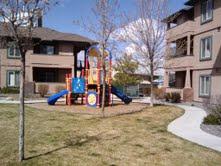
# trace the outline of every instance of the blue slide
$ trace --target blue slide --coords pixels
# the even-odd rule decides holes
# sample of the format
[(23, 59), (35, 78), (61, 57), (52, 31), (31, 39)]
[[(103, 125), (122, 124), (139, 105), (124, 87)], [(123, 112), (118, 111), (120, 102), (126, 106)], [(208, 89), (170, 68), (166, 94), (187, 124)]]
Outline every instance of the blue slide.
[(60, 91), (60, 92), (49, 97), (47, 101), (49, 105), (55, 105), (55, 104), (59, 98), (60, 98), (65, 95), (69, 93), (68, 90), (64, 90)]
[(113, 86), (112, 85), (111, 92), (111, 93), (115, 95), (122, 100), (125, 104), (130, 104), (128, 103), (132, 102), (132, 98), (131, 98), (127, 96), (123, 93)]

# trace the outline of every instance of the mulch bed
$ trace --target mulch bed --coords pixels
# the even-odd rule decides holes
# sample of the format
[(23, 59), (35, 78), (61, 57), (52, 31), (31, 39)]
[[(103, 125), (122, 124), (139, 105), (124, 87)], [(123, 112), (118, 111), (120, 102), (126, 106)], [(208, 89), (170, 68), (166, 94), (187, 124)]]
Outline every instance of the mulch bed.
[(206, 132), (213, 135), (220, 137), (221, 137), (221, 125), (209, 125), (201, 124), (201, 129)]
[[(45, 103), (29, 104), (28, 105), (29, 107), (33, 107), (33, 108), (45, 110), (50, 111), (58, 111), (69, 112), (78, 114), (82, 114), (95, 115), (101, 116), (101, 108), (97, 108), (89, 107), (85, 105), (76, 104), (71, 106), (66, 105), (65, 102), (57, 102), (56, 105), (52, 106), (49, 105)], [(128, 114), (141, 111), (148, 106), (147, 104), (135, 103), (131, 103), (128, 105), (123, 104), (125, 103), (118, 102), (114, 102), (112, 106), (106, 107), (105, 108), (105, 116), (113, 116), (117, 115)]]

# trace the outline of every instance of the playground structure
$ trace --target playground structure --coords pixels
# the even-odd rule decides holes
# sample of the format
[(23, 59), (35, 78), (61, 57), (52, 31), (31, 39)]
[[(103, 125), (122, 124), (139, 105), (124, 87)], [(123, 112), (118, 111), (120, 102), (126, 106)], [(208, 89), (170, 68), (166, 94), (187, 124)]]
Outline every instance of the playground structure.
[[(72, 74), (66, 74), (66, 89), (48, 98), (48, 105), (54, 105), (59, 98), (66, 95), (66, 105), (73, 105), (78, 98), (81, 98), (81, 104), (85, 104), (85, 105), (98, 108), (101, 107), (103, 90), (103, 85), (105, 84), (105, 106), (111, 106), (113, 102), (112, 94), (116, 95), (119, 98), (126, 104), (128, 104), (133, 100), (125, 95), (112, 85), (112, 56), (109, 51), (100, 49), (98, 46), (92, 46), (86, 51), (85, 64), (85, 68), (82, 68), (80, 72), (78, 73), (77, 77), (72, 77)], [(102, 68), (102, 52), (105, 56), (106, 78), (105, 82), (103, 82), (103, 78), (104, 74)]]

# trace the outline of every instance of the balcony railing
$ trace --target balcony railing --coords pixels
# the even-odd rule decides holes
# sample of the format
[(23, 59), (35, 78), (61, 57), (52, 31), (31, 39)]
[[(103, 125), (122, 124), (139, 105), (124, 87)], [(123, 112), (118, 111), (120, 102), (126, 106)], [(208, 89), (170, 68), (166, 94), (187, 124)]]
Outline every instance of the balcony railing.
[(166, 59), (165, 64), (165, 68), (176, 68), (189, 67), (193, 67), (194, 63), (194, 56), (192, 55), (176, 55), (174, 56), (170, 56)]
[(181, 38), (185, 36), (189, 33), (192, 34), (194, 31), (194, 27), (195, 25), (194, 21), (190, 20), (188, 21), (187, 21), (184, 23), (176, 26), (168, 30), (167, 31), (166, 35), (166, 39), (171, 40), (175, 40)]
[(60, 55), (54, 55), (38, 54), (32, 54), (28, 60), (30, 61), (30, 64), (36, 65), (40, 65), (57, 66), (73, 66), (74, 62), (74, 56)]

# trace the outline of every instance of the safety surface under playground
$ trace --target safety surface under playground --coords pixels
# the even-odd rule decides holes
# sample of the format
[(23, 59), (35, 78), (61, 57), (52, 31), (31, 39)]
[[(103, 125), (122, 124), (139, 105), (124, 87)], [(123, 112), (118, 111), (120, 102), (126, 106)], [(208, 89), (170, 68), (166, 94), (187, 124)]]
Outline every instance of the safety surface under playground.
[[(70, 106), (66, 105), (65, 102), (59, 102), (55, 104), (57, 105), (51, 106), (50, 106), (46, 103), (29, 104), (29, 105), (27, 106), (32, 107), (39, 109), (51, 111), (59, 111), (70, 112), (80, 114), (88, 114), (101, 115), (101, 108), (98, 108), (88, 107), (84, 105), (77, 104)], [(147, 104), (137, 103), (131, 103), (128, 105), (123, 104), (125, 103), (119, 102), (114, 102), (113, 105), (105, 108), (105, 115), (110, 116), (114, 115), (125, 114), (129, 113), (138, 112), (148, 106)]]

